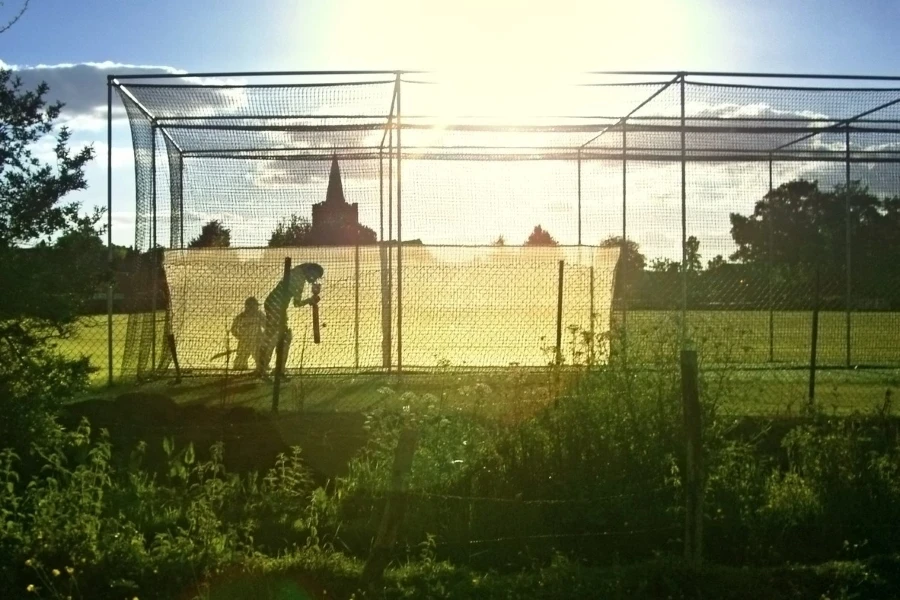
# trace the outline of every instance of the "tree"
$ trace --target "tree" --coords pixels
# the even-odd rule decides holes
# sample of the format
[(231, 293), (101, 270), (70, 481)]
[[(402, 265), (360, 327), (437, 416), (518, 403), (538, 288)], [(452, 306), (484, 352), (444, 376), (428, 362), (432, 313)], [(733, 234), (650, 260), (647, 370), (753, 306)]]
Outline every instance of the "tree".
[(848, 225), (850, 234), (851, 282), (854, 297), (867, 296), (900, 305), (900, 292), (895, 282), (900, 282), (900, 237), (897, 233), (900, 222), (900, 201), (896, 197), (878, 198), (859, 182), (836, 186), (830, 191), (820, 189), (818, 182), (800, 179), (783, 184), (772, 190), (756, 203), (751, 215), (731, 214), (731, 234), (739, 249), (730, 258), (771, 274), (778, 286), (793, 285), (808, 289), (815, 272), (820, 271), (825, 289), (842, 290), (846, 275)]
[(708, 261), (707, 268), (707, 272), (715, 272), (722, 269), (727, 263), (722, 255), (716, 255), (712, 260)]
[(230, 229), (223, 226), (219, 220), (212, 220), (202, 226), (200, 235), (189, 242), (188, 248), (226, 247), (230, 247)]
[(377, 243), (377, 236), (374, 230), (357, 223), (344, 223), (337, 225), (321, 226), (311, 225), (308, 232), (302, 236), (302, 241), (299, 245), (324, 246), (340, 246), (369, 245)]
[(619, 263), (625, 265), (625, 271), (631, 273), (638, 273), (644, 270), (646, 263), (646, 257), (641, 253), (639, 244), (633, 240), (626, 239), (623, 244), (623, 239), (620, 235), (607, 238), (600, 242), (599, 248), (620, 248), (620, 254)]
[[(0, 70), (0, 415), (0, 438), (6, 444), (21, 449), (47, 429), (52, 412), (59, 404), (85, 388), (90, 368), (87, 360), (64, 357), (55, 350), (54, 340), (69, 333), (81, 310), (109, 275), (102, 265), (94, 262), (101, 254), (97, 227), (102, 211), (84, 215), (80, 202), (63, 202), (68, 193), (87, 188), (83, 168), (94, 157), (91, 146), (74, 153), (69, 150), (70, 133), (65, 127), (54, 129), (63, 104), (48, 105), (45, 99), (49, 87), (43, 83), (34, 90), (24, 90), (20, 79), (7, 70)], [(55, 137), (54, 160), (46, 164), (36, 154), (36, 147), (50, 136)]]
[(491, 244), (494, 246), (505, 246), (505, 239), (503, 235), (499, 235), (497, 239)]
[(292, 214), (289, 220), (279, 222), (270, 237), (268, 247), (334, 246), (372, 245), (377, 243), (377, 235), (374, 230), (357, 223), (320, 224), (316, 226), (304, 217)]
[(271, 235), (268, 244), (269, 247), (293, 247), (306, 246), (310, 245), (310, 238), (312, 227), (308, 219), (293, 213), (288, 221), (279, 221)]
[[(838, 186), (831, 192), (821, 190), (817, 182), (800, 179), (783, 184), (766, 194), (761, 201), (757, 202), (751, 215), (731, 214), (731, 234), (739, 249), (730, 258), (746, 263), (762, 263), (769, 260), (774, 264), (795, 267), (801, 265), (818, 265), (828, 270), (842, 270), (846, 257), (846, 228), (845, 201), (849, 202), (852, 231), (856, 244), (878, 233), (878, 224), (884, 220), (886, 204), (876, 198), (857, 182), (851, 183), (850, 187)], [(886, 242), (893, 246), (889, 239), (878, 239), (879, 243)]]
[(699, 252), (700, 241), (694, 236), (690, 236), (686, 239), (685, 246), (685, 263), (686, 268), (689, 273), (699, 273), (702, 269), (701, 256)]
[(667, 258), (657, 258), (652, 260), (649, 266), (649, 271), (657, 273), (679, 273), (681, 269), (681, 266), (679, 262), (671, 260)]
[[(29, 6), (30, 0), (24, 0), (18, 12), (8, 21), (0, 28), (0, 35), (8, 30), (20, 20), (27, 10)], [(3, 2), (0, 2), (0, 6), (2, 6)]]
[(539, 225), (537, 225), (529, 236), (524, 245), (527, 246), (558, 246), (558, 242), (545, 230)]
[(620, 298), (624, 294), (633, 292), (641, 278), (646, 264), (646, 258), (640, 251), (639, 244), (632, 240), (624, 239), (620, 236), (614, 236), (605, 239), (599, 243), (599, 248), (620, 248), (620, 253), (617, 265), (616, 282), (616, 296)]

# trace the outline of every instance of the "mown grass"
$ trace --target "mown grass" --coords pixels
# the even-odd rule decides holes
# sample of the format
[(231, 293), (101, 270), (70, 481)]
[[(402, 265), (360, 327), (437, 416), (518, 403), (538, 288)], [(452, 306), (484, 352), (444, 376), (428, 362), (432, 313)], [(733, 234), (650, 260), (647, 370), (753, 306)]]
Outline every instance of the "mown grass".
[[(811, 313), (796, 311), (777, 311), (773, 313), (773, 333), (770, 353), (769, 316), (768, 311), (690, 311), (687, 316), (692, 338), (702, 339), (707, 346), (728, 347), (728, 353), (721, 352), (715, 357), (724, 364), (745, 368), (772, 367), (776, 369), (808, 364), (810, 356), (811, 328)], [(900, 354), (896, 342), (900, 332), (900, 313), (880, 312), (856, 312), (851, 314), (851, 365), (874, 365), (892, 368), (900, 367)], [(627, 353), (636, 366), (654, 364), (656, 343), (661, 331), (669, 334), (671, 321), (679, 316), (678, 312), (658, 311), (628, 311), (627, 316)], [(73, 336), (58, 342), (60, 350), (70, 356), (87, 356), (98, 370), (94, 376), (94, 383), (105, 382), (107, 377), (107, 316), (84, 317)], [(820, 313), (818, 352), (818, 363), (823, 366), (846, 366), (846, 313), (832, 311)], [(113, 315), (113, 341), (114, 375), (119, 379), (128, 315)], [(443, 336), (433, 335), (427, 340), (415, 341), (430, 344), (429, 355), (435, 357), (432, 366), (437, 366), (443, 354), (441, 347)], [(205, 349), (200, 352), (205, 357), (211, 356), (223, 349), (223, 337), (220, 333), (205, 341)], [(618, 312), (613, 314), (613, 322), (619, 327), (624, 316)], [(345, 336), (327, 331), (328, 335), (337, 335), (343, 345)], [(450, 366), (463, 367), (450, 358)], [(567, 333), (564, 345), (569, 346)], [(193, 346), (200, 342), (191, 339)], [(446, 334), (452, 337), (452, 330)]]
[[(700, 356), (708, 368), (729, 369), (730, 377), (743, 383), (726, 402), (737, 412), (752, 414), (795, 413), (808, 402), (809, 374), (805, 366), (809, 359), (809, 315), (805, 313), (775, 313), (774, 362), (769, 362), (768, 312), (761, 311), (709, 311), (690, 313), (691, 335), (707, 350)], [(817, 373), (817, 403), (840, 413), (866, 410), (883, 402), (886, 392), (896, 394), (900, 384), (900, 370), (894, 367), (842, 369), (846, 357), (844, 313), (823, 313), (820, 321), (819, 364), (824, 368)], [(128, 315), (114, 315), (114, 371), (116, 380), (130, 389), (166, 392), (182, 403), (226, 403), (263, 409), (271, 405), (271, 385), (232, 372), (227, 381), (219, 374), (187, 376), (179, 387), (169, 388), (164, 381), (132, 387), (120, 374)], [(383, 386), (397, 386), (396, 377), (385, 375), (308, 375), (288, 381), (282, 407), (310, 410), (361, 411), (376, 405), (380, 397), (373, 393)], [(893, 333), (900, 331), (900, 316), (889, 313), (854, 313), (852, 324), (853, 357), (863, 364), (897, 365), (900, 357)], [(636, 370), (651, 368), (658, 361), (657, 350), (661, 338), (670, 336), (677, 314), (660, 311), (633, 311), (628, 313), (627, 358)], [(92, 376), (94, 394), (122, 393), (121, 385), (110, 392), (102, 390), (107, 381), (106, 316), (86, 317), (74, 336), (58, 341), (59, 348), (68, 356), (87, 356), (96, 370)], [(444, 366), (423, 374), (407, 374), (403, 380), (404, 389), (419, 393), (434, 392), (479, 381), (501, 385), (515, 369), (505, 368), (493, 373), (469, 373), (446, 361)], [(569, 363), (577, 343), (569, 331), (564, 336), (565, 356)], [(527, 376), (531, 385), (546, 384), (546, 374), (539, 371)], [(209, 342), (218, 349), (222, 342)]]

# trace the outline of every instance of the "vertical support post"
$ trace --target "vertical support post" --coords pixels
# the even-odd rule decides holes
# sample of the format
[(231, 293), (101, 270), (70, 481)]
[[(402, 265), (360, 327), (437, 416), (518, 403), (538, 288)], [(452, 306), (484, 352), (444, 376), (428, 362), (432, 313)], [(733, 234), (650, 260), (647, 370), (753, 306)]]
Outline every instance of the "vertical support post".
[(577, 245), (582, 246), (582, 153), (580, 147), (577, 153)]
[(383, 150), (379, 148), (379, 241), (384, 242), (384, 187), (383, 164)]
[(589, 353), (590, 365), (593, 366), (595, 362), (595, 348), (596, 344), (595, 321), (595, 272), (594, 265), (592, 264), (589, 271), (589, 283), (590, 287), (589, 298), (589, 326), (590, 340)]
[(382, 368), (390, 368), (390, 318), (388, 301), (390, 294), (390, 288), (387, 277), (387, 260), (384, 233), (384, 173), (383, 150), (379, 149), (379, 250), (381, 285), (382, 342)]
[(682, 397), (686, 438), (685, 501), (685, 559), (693, 566), (699, 566), (702, 556), (703, 479), (701, 424), (701, 410), (699, 398), (697, 351), (689, 350), (681, 350), (681, 359)]
[(151, 209), (152, 216), (151, 231), (151, 266), (152, 270), (151, 277), (151, 323), (152, 327), (151, 346), (151, 373), (155, 373), (157, 364), (156, 360), (157, 320), (158, 270), (159, 269), (157, 247), (157, 193), (156, 152), (156, 139), (157, 131), (155, 121), (151, 126), (152, 137), (151, 146), (151, 198), (152, 202)]
[(850, 130), (848, 126), (845, 133), (845, 225), (846, 263), (845, 267), (846, 275), (845, 325), (846, 361), (847, 368), (851, 365), (851, 309), (852, 305), (851, 252), (852, 231), (850, 199), (851, 195), (850, 138)]
[(112, 227), (112, 124), (112, 81), (108, 78), (107, 85), (108, 89), (107, 98), (107, 245), (108, 249), (107, 258), (108, 265), (107, 308), (107, 359), (108, 375), (107, 382), (108, 386), (113, 386), (113, 299), (115, 280), (115, 274), (113, 268)]
[(685, 84), (685, 76), (683, 73), (680, 82), (680, 122), (681, 126), (680, 141), (681, 167), (681, 209), (682, 265), (681, 334), (681, 349), (685, 348), (687, 339), (687, 251), (686, 242), (687, 238), (686, 203), (686, 141)]
[(397, 234), (398, 241), (397, 254), (397, 372), (402, 374), (402, 350), (403, 334), (402, 330), (403, 320), (403, 301), (402, 294), (403, 290), (402, 249), (402, 203), (401, 199), (402, 189), (401, 179), (402, 173), (402, 138), (401, 79), (401, 74), (397, 72), (397, 92), (396, 96), (397, 116)]
[(558, 268), (558, 293), (557, 304), (556, 327), (556, 363), (558, 366), (562, 364), (562, 350), (561, 346), (562, 340), (563, 299), (564, 283), (564, 260), (560, 260)]
[(812, 319), (811, 334), (809, 385), (808, 398), (811, 407), (815, 401), (815, 388), (816, 380), (817, 358), (818, 323), (819, 317), (820, 295), (820, 269), (817, 263), (815, 271), (815, 278)]
[(772, 279), (774, 234), (773, 233), (773, 221), (772, 200), (771, 195), (773, 191), (773, 163), (771, 154), (768, 163), (768, 186), (769, 194), (768, 207), (769, 211), (768, 224), (767, 281), (767, 303), (769, 308), (768, 327), (769, 344), (768, 357), (769, 362), (774, 362), (774, 305)]
[(184, 196), (185, 192), (184, 183), (184, 155), (179, 151), (179, 202), (180, 208), (179, 213), (180, 217), (179, 228), (179, 248), (184, 250)]
[[(272, 412), (278, 414), (280, 398), (280, 391), (286, 359), (285, 345), (287, 325), (286, 320), (280, 320), (279, 327), (276, 350), (276, 360), (273, 387), (272, 404)], [(290, 295), (291, 273), (291, 257), (287, 256), (284, 260), (283, 278), (284, 290), (284, 294)]]
[(388, 249), (383, 243), (379, 248), (381, 284), (382, 318), (382, 368), (389, 370), (391, 366), (391, 345), (390, 328), (391, 324), (390, 309), (390, 297), (391, 291), (388, 276)]
[[(621, 261), (622, 269), (620, 273), (621, 280), (627, 282), (629, 275), (627, 271), (627, 260), (624, 259), (624, 254), (627, 248), (627, 133), (626, 129), (628, 120), (622, 119), (622, 245), (619, 260)], [(620, 300), (622, 304), (622, 350), (623, 364), (627, 364), (627, 342), (628, 290), (627, 283), (622, 285), (622, 296)]]
[(354, 278), (355, 282), (354, 291), (354, 343), (355, 369), (359, 371), (359, 339), (360, 317), (360, 250), (359, 241), (357, 237), (357, 242), (354, 251)]
[(394, 156), (394, 147), (393, 142), (394, 126), (392, 122), (389, 132), (388, 171), (388, 231), (387, 254), (387, 295), (388, 349), (388, 373), (393, 369), (393, 292), (394, 288), (393, 283), (393, 210), (394, 184), (393, 174)]

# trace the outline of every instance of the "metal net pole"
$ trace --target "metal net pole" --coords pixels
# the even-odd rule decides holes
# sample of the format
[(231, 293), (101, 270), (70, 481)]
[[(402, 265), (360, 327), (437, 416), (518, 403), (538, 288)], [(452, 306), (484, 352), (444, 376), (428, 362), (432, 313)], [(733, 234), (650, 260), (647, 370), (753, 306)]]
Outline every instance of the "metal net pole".
[(108, 254), (107, 258), (108, 266), (107, 307), (107, 338), (108, 378), (107, 382), (109, 386), (113, 386), (113, 298), (115, 278), (114, 279), (113, 262), (112, 235), (111, 236), (112, 222), (111, 212), (112, 208), (112, 82), (108, 80), (107, 85), (108, 89), (107, 100), (107, 238)]
[(379, 149), (379, 240), (383, 242), (384, 240), (384, 189), (383, 156), (383, 149)]
[(388, 167), (388, 212), (387, 275), (388, 279), (387, 292), (388, 334), (388, 345), (387, 343), (388, 357), (387, 364), (389, 373), (393, 366), (393, 291), (393, 204), (394, 184), (393, 180), (394, 150), (393, 140), (394, 134), (394, 125), (392, 122), (389, 132)]
[(769, 362), (774, 362), (774, 311), (772, 279), (773, 257), (773, 228), (772, 199), (771, 195), (773, 190), (773, 162), (771, 154), (768, 163), (768, 188), (769, 192), (768, 209), (769, 210), (767, 231), (768, 237), (767, 266), (767, 302), (769, 310), (768, 321), (768, 358)]
[(851, 194), (850, 131), (848, 126), (845, 132), (845, 241), (846, 263), (845, 267), (846, 279), (845, 321), (846, 367), (851, 366), (851, 306), (852, 294), (851, 271), (851, 213), (850, 198)]
[(685, 77), (683, 74), (680, 81), (680, 131), (681, 183), (681, 221), (682, 267), (681, 280), (682, 284), (681, 313), (681, 349), (686, 348), (687, 332), (686, 328), (687, 306), (687, 258), (686, 241), (687, 237), (686, 208), (686, 134), (685, 129), (686, 125), (685, 102)]
[(184, 196), (185, 192), (184, 183), (184, 158), (183, 153), (179, 150), (179, 199), (178, 197), (180, 207), (179, 214), (179, 248), (184, 250)]
[(151, 303), (151, 373), (155, 373), (157, 356), (156, 349), (157, 325), (157, 298), (158, 276), (157, 237), (157, 203), (156, 140), (157, 130), (154, 122), (151, 127), (151, 229)]
[[(626, 127), (628, 121), (623, 119), (622, 124), (622, 247), (620, 251), (623, 254), (627, 248), (627, 133)], [(626, 261), (621, 253), (619, 259), (622, 264), (621, 275), (623, 283), (622, 288), (622, 295), (620, 299), (622, 303), (622, 349), (623, 363), (627, 362), (627, 342), (628, 290), (629, 278), (627, 259)]]
[(397, 359), (398, 373), (402, 372), (402, 310), (403, 306), (402, 295), (402, 213), (402, 204), (401, 199), (402, 187), (401, 183), (402, 167), (402, 143), (401, 136), (402, 132), (401, 109), (401, 77), (398, 72), (397, 77), (397, 163), (397, 236), (398, 240), (397, 265), (397, 294), (398, 298), (397, 309)]
[(582, 246), (582, 153), (580, 148), (577, 153), (577, 245)]

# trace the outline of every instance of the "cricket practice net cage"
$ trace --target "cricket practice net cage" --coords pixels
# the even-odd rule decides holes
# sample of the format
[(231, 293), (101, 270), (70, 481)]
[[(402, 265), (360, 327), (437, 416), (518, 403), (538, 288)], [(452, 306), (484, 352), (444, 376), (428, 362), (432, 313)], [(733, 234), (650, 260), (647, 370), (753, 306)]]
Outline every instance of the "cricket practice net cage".
[[(811, 312), (820, 308), (818, 362), (833, 366), (900, 365), (900, 200), (900, 81), (884, 78), (688, 73), (602, 73), (519, 81), (498, 73), (452, 78), (409, 71), (115, 76), (109, 79), (129, 118), (135, 155), (136, 207), (135, 249), (144, 254), (125, 303), (128, 321), (120, 374), (141, 375), (171, 368), (174, 350), (182, 370), (222, 371), (238, 342), (228, 330), (249, 295), (263, 300), (280, 279), (285, 260), (320, 263), (325, 269), (321, 308), (322, 342), (312, 345), (308, 308), (289, 310), (293, 339), (286, 367), (319, 370), (408, 370), (450, 366), (480, 368), (606, 361), (619, 354), (636, 364), (653, 361), (658, 333), (671, 330), (678, 346), (712, 341), (718, 363), (748, 366), (800, 366), (808, 362)], [(229, 230), (228, 248), (199, 234), (211, 220)]]

